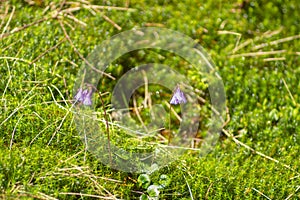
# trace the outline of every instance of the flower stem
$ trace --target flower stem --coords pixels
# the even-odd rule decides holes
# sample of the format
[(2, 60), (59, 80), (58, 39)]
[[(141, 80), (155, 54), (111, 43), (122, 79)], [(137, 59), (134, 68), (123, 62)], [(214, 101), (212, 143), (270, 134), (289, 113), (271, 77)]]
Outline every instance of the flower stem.
[(106, 128), (108, 143), (109, 157), (110, 161), (110, 165), (112, 165), (112, 156), (111, 151), (110, 140), (110, 136), (109, 127), (107, 115), (106, 110), (105, 108), (103, 99), (101, 95), (101, 94), (100, 90), (98, 93), (101, 101), (104, 113), (104, 116), (106, 124)]
[(170, 144), (171, 136), (172, 133), (171, 128), (171, 104), (168, 105), (170, 105), (169, 110), (169, 129), (168, 142), (168, 146)]

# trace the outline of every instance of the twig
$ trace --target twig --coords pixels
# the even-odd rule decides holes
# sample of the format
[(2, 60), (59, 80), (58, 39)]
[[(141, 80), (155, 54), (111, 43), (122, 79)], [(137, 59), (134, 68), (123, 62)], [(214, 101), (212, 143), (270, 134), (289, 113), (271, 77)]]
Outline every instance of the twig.
[(69, 14), (65, 15), (66, 17), (81, 25), (85, 27), (88, 25), (84, 22), (71, 15), (67, 15)]
[(61, 20), (59, 20), (60, 25), (63, 31), (65, 36), (69, 42), (76, 54), (78, 54), (79, 57), (90, 67), (97, 72), (102, 74), (114, 80), (115, 80), (115, 78), (109, 74), (106, 73), (97, 69), (89, 63), (77, 49), (70, 38)]
[[(226, 109), (226, 120), (223, 124), (222, 126), (223, 128), (228, 125), (228, 124), (230, 121), (231, 120), (229, 110), (227, 106)], [(223, 119), (222, 121), (224, 121)]]
[(122, 31), (122, 28), (107, 16), (103, 14), (102, 16), (106, 21), (110, 23), (116, 28), (120, 31), (121, 29)]
[(31, 23), (25, 25), (21, 27), (15, 28), (10, 32), (8, 33), (6, 33), (0, 36), (0, 39), (6, 38), (7, 37), (14, 33), (16, 33), (25, 29), (31, 26), (41, 23), (50, 19), (55, 18), (53, 17), (45, 17), (47, 18), (43, 18)]

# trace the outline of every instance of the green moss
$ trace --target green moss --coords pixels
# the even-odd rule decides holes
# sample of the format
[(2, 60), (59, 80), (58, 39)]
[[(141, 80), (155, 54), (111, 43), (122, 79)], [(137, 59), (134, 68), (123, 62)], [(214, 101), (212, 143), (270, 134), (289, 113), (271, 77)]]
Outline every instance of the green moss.
[[(298, 189), (299, 185), (299, 130), (300, 64), (299, 59), (300, 5), (297, 0), (287, 1), (280, 0), (266, 1), (198, 1), (160, 0), (102, 1), (108, 6), (124, 6), (128, 1), (133, 11), (120, 11), (109, 9), (95, 15), (87, 9), (81, 9), (73, 13), (75, 17), (87, 25), (85, 26), (65, 16), (61, 18), (72, 42), (81, 55), (75, 52), (72, 45), (67, 41), (58, 19), (49, 19), (27, 27), (23, 27), (21, 31), (6, 35), (16, 28), (52, 16), (54, 9), (59, 9), (60, 1), (35, 1), (36, 5), (30, 5), (26, 2), (8, 1), (0, 7), (2, 14), (7, 9), (7, 15), (1, 14), (3, 21), (0, 31), (5, 36), (0, 43), (0, 172), (0, 198), (22, 198), (29, 199), (53, 197), (61, 199), (89, 199), (93, 197), (74, 195), (79, 193), (92, 195), (109, 196), (113, 195), (121, 199), (138, 199), (142, 194), (147, 195), (147, 187), (139, 184), (139, 174), (126, 173), (112, 169), (104, 165), (85, 149), (74, 124), (74, 115), (69, 110), (73, 96), (73, 85), (78, 71), (83, 62), (80, 56), (87, 57), (97, 44), (122, 31), (145, 26), (160, 26), (176, 30), (190, 36), (205, 48), (211, 56), (224, 83), (227, 103), (231, 119), (225, 128), (233, 133), (239, 140), (255, 149), (279, 161), (279, 163), (266, 159), (236, 144), (228, 138), (222, 137), (210, 154), (201, 158), (195, 151), (185, 154), (169, 165), (149, 175), (152, 184), (161, 185), (163, 175), (168, 177), (166, 186), (159, 189), (160, 199), (190, 199), (192, 194), (194, 199), (262, 199), (260, 192), (272, 199), (284, 199), (292, 194), (295, 199), (300, 198)], [(190, 84), (205, 91), (202, 97), (208, 101), (202, 104), (200, 130), (206, 130), (210, 108), (206, 81), (182, 58), (163, 50), (146, 49), (128, 53), (111, 63), (107, 71), (118, 78), (133, 67), (146, 63), (159, 63), (168, 65), (180, 73), (190, 78)], [(144, 143), (127, 137), (125, 132), (116, 127), (111, 128), (112, 141), (129, 149), (135, 146), (139, 146)], [(110, 108), (111, 92), (116, 83), (105, 77), (99, 84), (102, 93), (110, 92), (103, 96), (106, 108)], [(153, 95), (153, 104), (172, 97), (168, 89), (150, 85), (151, 90), (159, 92)], [(287, 50), (281, 54), (247, 56), (247, 53), (269, 52), (277, 50)], [(145, 89), (140, 87), (136, 93), (138, 105), (142, 105)], [(102, 17), (103, 13), (123, 28), (119, 30)], [(140, 113), (145, 122), (150, 123), (149, 108)], [(100, 101), (96, 105), (99, 118), (103, 118), (103, 108)], [(5, 32), (3, 32), (13, 8), (14, 12)], [(292, 36), (296, 38), (283, 42), (279, 40)], [(178, 120), (172, 115), (172, 122), (177, 125)], [(267, 58), (278, 58), (272, 62)], [(175, 111), (180, 112), (179, 107), (174, 107)], [(231, 56), (237, 54), (246, 54), (243, 56)], [(71, 6), (67, 3), (62, 9)], [(55, 49), (48, 50), (59, 43)], [(292, 167), (287, 169), (283, 163)], [(98, 0), (90, 3), (98, 4)]]

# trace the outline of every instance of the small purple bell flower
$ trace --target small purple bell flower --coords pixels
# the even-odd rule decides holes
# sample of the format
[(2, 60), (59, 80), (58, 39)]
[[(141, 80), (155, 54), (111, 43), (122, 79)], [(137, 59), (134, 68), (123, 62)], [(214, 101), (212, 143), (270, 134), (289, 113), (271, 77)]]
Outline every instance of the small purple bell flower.
[(187, 103), (187, 100), (184, 94), (180, 89), (179, 86), (177, 86), (173, 95), (170, 101), (170, 104), (176, 105), (179, 104), (183, 104)]
[(87, 90), (89, 89), (82, 90), (82, 88), (79, 88), (78, 92), (77, 93), (74, 97), (75, 100), (79, 102), (82, 102), (84, 106), (85, 105), (92, 105), (92, 99), (91, 101), (92, 94), (92, 90)]

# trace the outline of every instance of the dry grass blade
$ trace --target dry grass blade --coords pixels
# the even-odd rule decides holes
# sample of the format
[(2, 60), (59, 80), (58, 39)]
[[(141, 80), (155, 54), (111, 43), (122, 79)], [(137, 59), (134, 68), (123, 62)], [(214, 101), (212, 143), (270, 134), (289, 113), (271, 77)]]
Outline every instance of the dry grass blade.
[(11, 32), (7, 33), (3, 33), (0, 37), (0, 40), (9, 36), (12, 34), (19, 32), (27, 28), (43, 22), (53, 18), (56, 18), (56, 15), (55, 17), (51, 17), (43, 18), (31, 23), (25, 25), (21, 27), (14, 28)]
[(267, 58), (263, 59), (264, 62), (277, 61), (282, 61), (287, 59), (284, 57), (279, 57), (277, 58)]
[(188, 189), (191, 199), (192, 200), (194, 200), (192, 192), (188, 182), (184, 174), (183, 174), (185, 181), (187, 185)]
[(292, 198), (298, 191), (299, 189), (300, 191), (300, 186), (298, 186), (295, 191), (295, 192), (289, 195), (285, 200), (288, 200)]
[(242, 34), (235, 32), (231, 31), (227, 31), (225, 30), (223, 31), (218, 31), (218, 34), (228, 34), (237, 36), (236, 45), (235, 43), (235, 48), (233, 49), (236, 49), (240, 41)]
[(59, 23), (65, 35), (65, 36), (69, 42), (76, 54), (90, 67), (95, 71), (104, 75), (112, 79), (113, 80), (115, 80), (115, 78), (109, 74), (106, 73), (97, 69), (85, 59), (83, 55), (78, 51), (73, 42), (69, 36), (66, 30), (62, 21), (60, 20), (59, 19)]
[(94, 9), (105, 10), (112, 10), (127, 11), (136, 11), (136, 9), (129, 8), (125, 7), (121, 7), (107, 6), (94, 5), (90, 5), (90, 7)]
[(296, 35), (292, 36), (276, 40), (268, 43), (263, 43), (255, 46), (251, 49), (255, 50), (265, 47), (279, 44), (285, 42), (291, 41), (297, 39), (299, 39), (300, 37), (300, 35)]
[(2, 38), (8, 27), (11, 21), (12, 17), (14, 14), (15, 10), (15, 6), (13, 6), (13, 8), (9, 18), (0, 36), (0, 38)]
[(9, 77), (9, 78), (4, 89), (2, 96), (2, 100), (5, 99), (5, 97), (4, 99), (5, 95), (10, 83), (11, 83), (12, 77), (11, 72), (8, 61), (6, 60), (5, 59), (8, 70), (9, 74), (8, 73)]
[(19, 117), (18, 121), (16, 123), (12, 133), (10, 144), (9, 148), (11, 151), (13, 143), (14, 135), (16, 131), (16, 129), (20, 121), (23, 117), (23, 115), (20, 116), (22, 117)]
[(139, 110), (137, 106), (136, 96), (134, 94), (133, 97), (133, 103), (134, 109), (133, 109), (138, 119), (142, 125), (145, 131), (148, 133), (148, 130), (145, 124), (144, 123), (142, 118), (139, 112)]
[(54, 121), (56, 122), (51, 123), (48, 125), (42, 130), (33, 138), (29, 144), (30, 147), (34, 141), (46, 130), (49, 128), (50, 128), (59, 122), (59, 120)]
[(207, 190), (205, 195), (205, 199), (208, 199), (208, 196), (211, 188), (213, 184), (213, 182), (211, 182)]
[(271, 200), (271, 198), (270, 198), (260, 191), (254, 188), (251, 189), (255, 191), (258, 193), (269, 200)]
[(177, 119), (178, 119), (181, 123), (182, 119), (172, 107), (169, 103), (170, 102), (165, 101), (165, 104), (170, 108), (171, 108), (172, 113), (174, 114)]
[[(18, 107), (16, 107), (6, 119), (1, 122), (0, 127), (5, 123), (18, 111), (22, 108), (23, 108), (23, 107), (28, 101), (36, 96), (34, 93), (34, 95), (31, 95), (31, 94), (33, 90), (35, 90), (37, 86), (36, 86), (32, 88), (25, 96), (21, 101)], [(28, 95), (29, 97), (27, 98)], [(30, 94), (31, 96), (29, 96)]]
[[(68, 110), (67, 108), (67, 112), (62, 119), (61, 122), (55, 130), (47, 145), (49, 146), (53, 139), (57, 133), (61, 128), (63, 124), (66, 119), (66, 118), (69, 114), (70, 113), (72, 108), (73, 108), (74, 104), (72, 104), (72, 105)], [(63, 107), (62, 106), (58, 104), (56, 100), (50, 87), (48, 86), (47, 86), (50, 92), (54, 102), (55, 102), (56, 105), (59, 105), (59, 107)], [(65, 100), (64, 98), (64, 102), (67, 104)]]
[(101, 199), (113, 200), (117, 200), (117, 198), (115, 197), (108, 197), (96, 195), (88, 194), (81, 193), (65, 192), (61, 192), (58, 194), (65, 195), (73, 195), (83, 197), (89, 197)]
[(282, 78), (282, 80), (289, 94), (290, 98), (291, 98), (294, 105), (295, 106), (297, 106), (297, 103), (294, 98), (290, 90), (289, 89), (289, 88), (284, 78)]
[(254, 39), (249, 39), (242, 43), (238, 46), (237, 46), (233, 49), (232, 53), (234, 53), (243, 48), (249, 45), (250, 44), (265, 38), (269, 38), (275, 35), (280, 33), (283, 29), (283, 27), (280, 28), (280, 29), (273, 31), (271, 31), (269, 30), (262, 34), (262, 36), (255, 37)]
[(266, 51), (254, 52), (244, 53), (231, 55), (228, 57), (232, 58), (245, 57), (250, 57), (263, 56), (268, 55), (281, 54), (286, 52), (286, 50), (277, 50), (273, 51)]
[(235, 143), (244, 147), (249, 150), (253, 153), (272, 161), (279, 164), (288, 169), (298, 174), (300, 173), (297, 172), (290, 166), (281, 162), (278, 160), (264, 154), (258, 151), (257, 151), (251, 147), (245, 144), (237, 139), (230, 133), (227, 130), (223, 129), (222, 128), (222, 132), (229, 138), (232, 139)]
[(86, 23), (71, 15), (67, 15), (69, 14), (65, 15), (66, 17), (70, 19), (84, 27), (88, 26), (87, 25)]
[(0, 30), (5, 22), (5, 19), (8, 13), (10, 6), (8, 5), (6, 5), (5, 10), (3, 14), (1, 13), (0, 17), (2, 20), (1, 19)]

